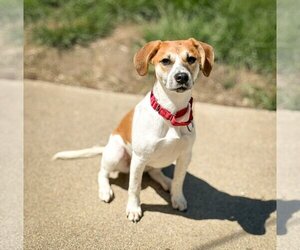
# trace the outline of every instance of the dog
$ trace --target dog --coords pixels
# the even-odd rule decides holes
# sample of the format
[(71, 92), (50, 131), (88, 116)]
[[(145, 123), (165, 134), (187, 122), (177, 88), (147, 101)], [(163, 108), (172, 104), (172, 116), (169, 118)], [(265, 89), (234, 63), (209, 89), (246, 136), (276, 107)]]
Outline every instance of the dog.
[[(191, 160), (192, 154), (192, 147), (194, 143), (196, 134), (193, 120), (192, 105), (192, 89), (200, 71), (207, 77), (210, 75), (214, 61), (214, 54), (213, 47), (206, 43), (191, 38), (186, 40), (168, 41), (152, 41), (144, 45), (134, 56), (134, 65), (139, 75), (143, 76), (147, 74), (149, 64), (154, 64), (156, 80), (152, 90), (130, 111), (126, 114), (117, 127), (112, 133), (106, 146), (73, 151), (58, 152), (53, 159), (65, 159), (94, 156), (102, 153), (101, 166), (98, 176), (99, 198), (105, 202), (110, 202), (114, 195), (109, 182), (109, 174), (116, 171), (125, 173), (129, 173), (128, 201), (126, 211), (127, 218), (133, 222), (139, 221), (142, 216), (140, 201), (140, 192), (143, 173), (148, 172), (151, 178), (159, 183), (165, 191), (170, 191), (172, 207), (184, 212), (187, 208), (187, 202), (183, 193), (183, 184), (187, 168)], [(163, 174), (161, 169), (173, 163), (176, 162), (173, 180)]]

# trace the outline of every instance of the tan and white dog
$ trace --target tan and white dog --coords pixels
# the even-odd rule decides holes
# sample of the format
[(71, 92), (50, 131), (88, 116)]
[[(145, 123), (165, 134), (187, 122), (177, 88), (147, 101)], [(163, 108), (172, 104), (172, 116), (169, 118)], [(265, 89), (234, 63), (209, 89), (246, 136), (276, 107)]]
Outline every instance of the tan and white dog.
[[(102, 201), (109, 202), (114, 197), (109, 181), (109, 173), (116, 171), (130, 173), (127, 208), (126, 213), (129, 220), (136, 222), (141, 218), (142, 214), (140, 203), (140, 195), (142, 176), (144, 171), (148, 172), (151, 178), (158, 182), (166, 190), (170, 190), (172, 207), (181, 211), (187, 210), (187, 202), (183, 194), (183, 184), (187, 168), (191, 160), (192, 148), (195, 138), (195, 131), (192, 119), (192, 88), (200, 70), (206, 77), (210, 74), (214, 60), (213, 48), (207, 44), (191, 38), (187, 40), (171, 41), (153, 41), (148, 43), (135, 54), (134, 61), (135, 68), (140, 75), (147, 75), (149, 62), (155, 66), (156, 80), (152, 91), (147, 94), (121, 121), (117, 128), (113, 131), (106, 146), (80, 150), (60, 152), (55, 155), (55, 159), (65, 159), (81, 157), (87, 157), (102, 153), (101, 167), (98, 176), (99, 196)], [(167, 177), (160, 170), (175, 161), (176, 163), (173, 180)]]

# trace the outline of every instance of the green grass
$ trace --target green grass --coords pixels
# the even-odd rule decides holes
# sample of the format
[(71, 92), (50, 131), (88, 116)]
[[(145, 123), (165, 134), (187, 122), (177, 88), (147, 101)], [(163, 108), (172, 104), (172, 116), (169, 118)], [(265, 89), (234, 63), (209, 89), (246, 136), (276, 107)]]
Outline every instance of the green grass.
[[(276, 0), (253, 0), (249, 1), (233, 0), (168, 0), (84, 0), (24, 0), (25, 25), (32, 35), (33, 40), (42, 44), (62, 49), (69, 48), (77, 44), (87, 44), (95, 39), (109, 35), (117, 25), (127, 22), (137, 23), (143, 26), (143, 32), (144, 42), (158, 39), (162, 40), (183, 39), (193, 37), (211, 44), (215, 49), (216, 61), (237, 67), (247, 68), (262, 74), (275, 75), (276, 69)], [(275, 90), (270, 92), (254, 88), (249, 83), (249, 88), (245, 91), (245, 95), (254, 102), (257, 107), (272, 109), (276, 109), (276, 101)], [(234, 83), (227, 82), (225, 89), (234, 88)]]
[(26, 24), (35, 24), (33, 27), (33, 38), (40, 43), (60, 48), (69, 48), (76, 44), (84, 44), (98, 37), (102, 37), (108, 35), (113, 28), (115, 24), (109, 11), (108, 6), (105, 2), (101, 4), (96, 4), (97, 1), (84, 1), (74, 0), (76, 1), (66, 0), (64, 2), (57, 0), (48, 0), (43, 2), (38, 0), (25, 0), (25, 20)]
[[(186, 5), (184, 10), (171, 6), (167, 8), (161, 7), (161, 18), (150, 25), (145, 25), (145, 37), (147, 41), (158, 39), (177, 39), (191, 37), (197, 38), (212, 44), (215, 48), (217, 59), (222, 62), (237, 66), (245, 66), (250, 69), (260, 72), (274, 72), (276, 65), (276, 9), (275, 2), (271, 0), (254, 0), (248, 1), (226, 0), (220, 1), (211, 1), (208, 5), (195, 4), (199, 1), (186, 1)], [(188, 9), (193, 9), (193, 12), (189, 12)]]
[(155, 1), (137, 0), (138, 1), (120, 0), (70, 0), (61, 1), (59, 0), (47, 0), (43, 1), (35, 0), (25, 0), (25, 25), (33, 27), (33, 36), (34, 40), (40, 43), (60, 48), (69, 48), (76, 44), (85, 44), (97, 38), (108, 36), (115, 26), (125, 21), (139, 22), (143, 20), (149, 20), (158, 17), (158, 11), (155, 5)]
[(274, 73), (275, 69), (276, 47), (276, 2), (272, 0), (253, 0), (249, 1), (231, 0), (214, 1), (204, 0), (192, 0), (188, 1), (180, 0), (167, 1), (129, 0), (88, 0), (84, 1), (78, 0), (43, 0), (25, 0), (25, 25), (33, 25), (34, 35), (35, 40), (48, 45), (63, 48), (68, 48), (78, 43), (83, 44), (91, 41), (96, 38), (106, 36), (116, 25), (126, 21), (145, 23), (144, 37), (146, 41), (157, 39), (165, 40), (174, 39), (184, 39), (190, 37), (194, 37), (212, 44), (216, 49), (217, 60), (237, 66), (243, 66), (256, 71)]
[(275, 85), (271, 90), (267, 90), (258, 86), (254, 86), (250, 83), (248, 84), (244, 84), (242, 88), (242, 92), (243, 96), (248, 98), (256, 108), (259, 108), (271, 110), (276, 110), (277, 105), (276, 98), (276, 94)]

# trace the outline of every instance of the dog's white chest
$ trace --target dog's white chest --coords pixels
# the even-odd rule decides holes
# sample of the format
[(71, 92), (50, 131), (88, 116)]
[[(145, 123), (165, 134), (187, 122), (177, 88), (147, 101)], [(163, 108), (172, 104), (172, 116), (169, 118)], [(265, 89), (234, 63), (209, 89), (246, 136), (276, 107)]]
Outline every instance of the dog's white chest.
[(176, 129), (171, 127), (166, 134), (166, 136), (158, 140), (156, 144), (155, 143), (155, 148), (150, 160), (149, 165), (153, 167), (165, 167), (174, 162), (178, 157), (181, 153), (185, 152), (190, 149), (194, 139), (194, 130), (190, 131), (185, 127)]

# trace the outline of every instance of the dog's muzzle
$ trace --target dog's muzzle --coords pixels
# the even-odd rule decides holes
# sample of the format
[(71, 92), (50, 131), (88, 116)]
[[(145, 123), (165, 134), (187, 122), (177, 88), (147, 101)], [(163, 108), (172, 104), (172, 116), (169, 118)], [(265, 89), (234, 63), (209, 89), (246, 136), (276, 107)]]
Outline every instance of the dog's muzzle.
[(189, 80), (189, 77), (187, 73), (177, 73), (177, 75), (176, 73), (174, 77), (176, 81), (176, 82), (182, 85), (187, 85)]
[(189, 75), (187, 73), (181, 72), (180, 73), (176, 73), (174, 76), (175, 81), (178, 83), (177, 88), (174, 89), (175, 91), (180, 93), (185, 91), (189, 89), (190, 89), (189, 79)]

